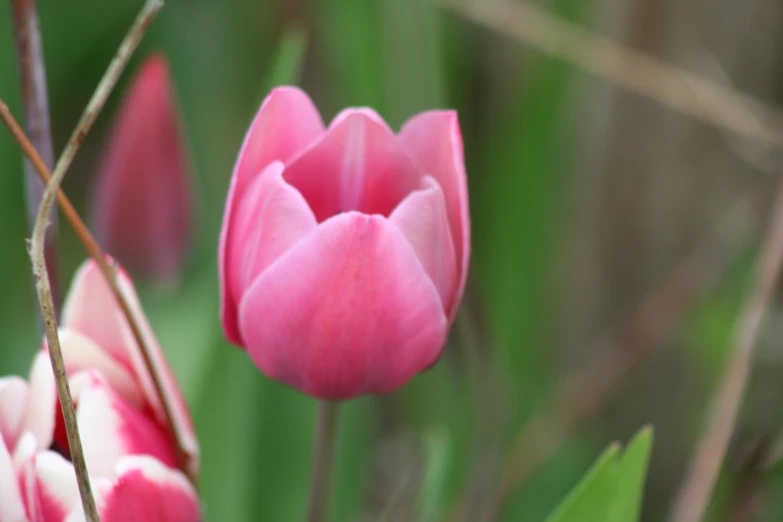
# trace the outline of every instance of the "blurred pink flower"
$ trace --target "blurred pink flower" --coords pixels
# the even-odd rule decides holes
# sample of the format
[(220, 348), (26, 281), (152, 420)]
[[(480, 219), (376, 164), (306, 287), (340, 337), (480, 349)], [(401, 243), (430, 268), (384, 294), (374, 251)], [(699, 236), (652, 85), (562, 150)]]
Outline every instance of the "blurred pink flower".
[(235, 167), (225, 209), (219, 248), (222, 323), (228, 340), (245, 348), (255, 363), (269, 376), (309, 394), (324, 398), (339, 399), (394, 390), (438, 360), (463, 293), (469, 261), (469, 215), (461, 133), (455, 111), (431, 111), (414, 116), (396, 136), (376, 112), (363, 108), (345, 109), (326, 129), (310, 98), (300, 89), (285, 87), (273, 90), (262, 105), (247, 134)]
[[(128, 327), (95, 264), (88, 260), (77, 273), (65, 305), (60, 339), (75, 405), (87, 465), (102, 521), (197, 522), (202, 519), (198, 498), (183, 471), (179, 469), (171, 434), (158, 396)], [(28, 382), (18, 377), (0, 378), (0, 522), (75, 522), (84, 518), (48, 355), (44, 348), (35, 358)], [(156, 340), (140, 311), (132, 282), (120, 270), (119, 277), (121, 287), (142, 323), (145, 337), (155, 352), (154, 358), (165, 376), (163, 389), (173, 403), (176, 422), (184, 429), (189, 471), (197, 475), (199, 449), (188, 411)]]
[(146, 59), (132, 82), (117, 116), (100, 164), (91, 196), (93, 228), (102, 246), (131, 271), (160, 282), (174, 278), (179, 272), (190, 240), (192, 219), (190, 173), (173, 97), (168, 64), (163, 56), (155, 54)]

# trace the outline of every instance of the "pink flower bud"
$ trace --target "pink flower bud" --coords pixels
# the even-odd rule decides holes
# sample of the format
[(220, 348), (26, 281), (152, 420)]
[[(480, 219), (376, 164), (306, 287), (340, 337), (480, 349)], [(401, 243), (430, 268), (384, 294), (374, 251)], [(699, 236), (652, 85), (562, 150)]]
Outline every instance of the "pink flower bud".
[[(202, 517), (197, 495), (177, 461), (173, 438), (158, 396), (125, 320), (94, 263), (89, 260), (77, 273), (63, 312), (63, 325), (59, 333), (90, 480), (101, 520), (105, 522), (127, 522), (137, 520), (156, 522), (199, 522)], [(16, 377), (0, 378), (0, 521), (39, 522), (59, 522), (84, 520), (81, 504), (50, 363), (45, 348), (35, 358), (28, 382)], [(155, 363), (164, 375), (163, 391), (173, 404), (175, 421), (183, 430), (190, 473), (196, 475), (198, 468), (198, 446), (188, 411), (153, 333), (140, 311), (133, 285), (124, 273), (120, 272), (119, 283), (140, 321), (147, 342), (153, 347)]]
[(92, 210), (93, 228), (103, 247), (132, 271), (159, 281), (167, 281), (178, 274), (189, 243), (192, 217), (189, 169), (174, 103), (168, 64), (162, 55), (153, 55), (146, 60), (133, 80), (120, 109), (99, 166), (92, 196)]
[(345, 109), (326, 129), (310, 98), (298, 88), (277, 88), (267, 97), (248, 131), (233, 173), (225, 210), (219, 248), (222, 324), (228, 340), (245, 348), (256, 365), (269, 376), (309, 394), (327, 399), (343, 399), (369, 393), (384, 393), (396, 389), (438, 360), (463, 293), (469, 262), (469, 213), (461, 136), (456, 113), (449, 111), (431, 111), (413, 117), (396, 136), (377, 113), (367, 108)]

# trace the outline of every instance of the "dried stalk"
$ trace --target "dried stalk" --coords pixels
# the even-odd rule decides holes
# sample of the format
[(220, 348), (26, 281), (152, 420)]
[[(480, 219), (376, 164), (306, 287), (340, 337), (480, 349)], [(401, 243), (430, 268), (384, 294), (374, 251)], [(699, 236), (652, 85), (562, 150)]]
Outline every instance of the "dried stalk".
[[(641, 301), (626, 323), (601, 351), (603, 355), (564, 383), (549, 406), (543, 409), (543, 413), (525, 425), (515, 437), (511, 451), (506, 459), (499, 486), (481, 520), (488, 522), (496, 519), (504, 503), (517, 487), (542, 465), (566, 440), (570, 432), (600, 409), (618, 383), (655, 350), (692, 305), (713, 286), (742, 248), (747, 245), (748, 227), (744, 218), (751, 203), (743, 198), (731, 209), (675, 268), (672, 272)], [(464, 520), (462, 509), (458, 509), (460, 520)]]
[[(42, 48), (42, 41), (35, 4), (35, 0), (11, 0), (13, 27), (15, 38), (25, 125), (33, 143), (48, 167), (53, 166), (53, 144), (51, 135), (46, 76)], [(59, 308), (60, 300), (59, 268), (57, 261), (57, 214), (53, 212), (49, 215), (52, 225), (48, 228), (45, 240), (45, 254), (56, 310)], [(34, 225), (39, 203), (42, 197), (45, 185), (37, 176), (34, 168), (28, 160), (24, 161), (27, 209), (29, 226), (31, 231)]]
[(742, 137), (751, 138), (763, 144), (778, 147), (783, 145), (783, 111), (780, 107), (684, 69), (623, 46), (608, 38), (565, 21), (528, 1), (494, 0), (433, 0), (444, 6), (486, 27), (532, 46), (538, 50), (559, 58), (617, 86), (646, 97), (670, 108)]
[[(136, 342), (140, 348), (158, 394), (161, 399), (168, 422), (174, 434), (179, 462), (194, 484), (197, 478), (193, 463), (194, 458), (187, 449), (182, 437), (183, 429), (174, 415), (170, 399), (164, 392), (161, 376), (153, 361), (150, 348), (142, 334), (139, 324), (117, 282), (115, 272), (106, 260), (105, 255), (63, 192), (58, 189), (57, 198), (60, 206), (85, 248), (98, 265), (126, 319)], [(71, 139), (62, 159), (58, 163), (58, 168), (67, 168), (111, 90), (127, 60), (154, 16), (162, 6), (162, 2), (154, 1), (146, 4), (119, 50), (96, 92)], [(52, 176), (43, 161), (5, 105), (0, 100), (0, 117), (8, 128), (44, 182), (48, 182)]]
[[(51, 176), (58, 188), (71, 163), (117, 82), (128, 61), (154, 18), (163, 6), (163, 0), (147, 0), (132, 26), (122, 42), (115, 56), (109, 65), (59, 159)], [(165, 392), (160, 373), (153, 360), (151, 350), (142, 333), (139, 324), (118, 285), (114, 271), (108, 264), (105, 257), (82, 223), (85, 234), (81, 235), (85, 246), (96, 261), (119, 305), (127, 321), (136, 342), (140, 349), (158, 395), (161, 400), (168, 423), (172, 430), (179, 463), (193, 482), (197, 481), (192, 457), (185, 447), (182, 435), (183, 430), (174, 414), (171, 399)], [(50, 194), (49, 206), (53, 203), (55, 191)], [(43, 178), (47, 177), (44, 172), (39, 171)]]
[[(89, 478), (76, 420), (76, 416), (58, 336), (57, 323), (44, 254), (44, 238), (48, 220), (48, 210), (44, 200), (40, 207), (31, 239), (28, 243), (28, 251), (31, 259), (40, 308), (47, 340), (49, 353), (63, 415), (67, 438), (85, 516), (89, 522), (99, 522), (96, 505), (92, 495)], [(46, 189), (44, 196), (54, 184), (52, 183)]]
[(699, 522), (704, 515), (731, 437), (750, 371), (754, 346), (769, 302), (773, 294), (783, 261), (783, 184), (781, 184), (770, 220), (768, 233), (764, 242), (754, 288), (745, 303), (736, 325), (734, 351), (715, 395), (708, 426), (704, 435), (699, 443), (690, 469), (673, 511), (672, 521), (677, 522)]
[(168, 422), (174, 434), (180, 464), (195, 485), (196, 479), (196, 472), (193, 464), (195, 457), (189, 453), (183, 440), (183, 428), (174, 415), (170, 397), (164, 393), (161, 376), (152, 358), (151, 351), (141, 332), (140, 326), (116, 280), (116, 275), (107, 262), (104, 254), (59, 187), (63, 177), (118, 79), (127, 62), (147, 28), (163, 5), (163, 0), (148, 0), (125, 38), (96, 90), (57, 164), (54, 174), (50, 173), (40, 156), (25, 135), (8, 110), (7, 106), (0, 101), (0, 116), (15, 138), (41, 178), (46, 182), (53, 178), (52, 186), (56, 188), (46, 194), (47, 198), (44, 202), (51, 208), (55, 193), (61, 207), (86, 249), (97, 263), (128, 323), (135, 340), (141, 351), (157, 392), (161, 399)]

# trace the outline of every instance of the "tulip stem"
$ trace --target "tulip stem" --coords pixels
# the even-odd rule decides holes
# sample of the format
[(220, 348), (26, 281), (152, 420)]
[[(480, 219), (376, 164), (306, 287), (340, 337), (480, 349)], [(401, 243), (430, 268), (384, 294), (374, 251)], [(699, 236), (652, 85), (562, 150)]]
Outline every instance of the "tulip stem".
[(338, 403), (325, 400), (319, 400), (318, 407), (315, 436), (310, 494), (307, 522), (325, 522), (328, 518), (329, 501), (332, 470), (335, 458), (338, 421)]

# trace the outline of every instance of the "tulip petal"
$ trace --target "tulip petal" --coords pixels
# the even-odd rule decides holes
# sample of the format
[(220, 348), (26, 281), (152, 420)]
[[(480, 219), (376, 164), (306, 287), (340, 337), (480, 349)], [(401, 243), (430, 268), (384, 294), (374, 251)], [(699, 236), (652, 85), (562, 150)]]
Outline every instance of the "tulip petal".
[(457, 283), (456, 257), (448, 220), (443, 193), (437, 181), (428, 176), (424, 181), (424, 188), (410, 194), (391, 214), (389, 221), (397, 227), (411, 244), (426, 272), (433, 281), (440, 295), (446, 314), (450, 314), (453, 304), (454, 291)]
[(128, 403), (135, 407), (142, 407), (144, 398), (134, 377), (128, 369), (121, 365), (99, 346), (89, 338), (77, 332), (63, 327), (59, 332), (61, 349), (67, 373), (71, 375), (83, 370), (92, 369), (97, 370)]
[(0, 436), (0, 522), (27, 522), (24, 504), (18, 481), (9, 450)]
[[(28, 498), (28, 508), (31, 512), (31, 518), (37, 522), (62, 522), (68, 513), (81, 502), (73, 465), (60, 455), (52, 451), (44, 451), (37, 454), (34, 458), (34, 498)], [(25, 480), (30, 480), (29, 475)]]
[(200, 522), (202, 517), (197, 495), (183, 474), (168, 468), (151, 457), (127, 457), (118, 464), (118, 479), (116, 485), (106, 498), (104, 507), (101, 514), (101, 521), (106, 522)]
[[(63, 310), (63, 324), (92, 339), (96, 344), (110, 353), (112, 357), (133, 370), (148, 403), (151, 407), (160, 425), (165, 426), (167, 422), (163, 401), (159, 396), (140, 349), (115, 299), (95, 262), (88, 259), (77, 272)], [(199, 450), (196, 436), (186, 404), (158, 341), (143, 312), (132, 282), (125, 272), (117, 268), (117, 282), (140, 328), (142, 335), (151, 351), (152, 364), (156, 367), (162, 379), (162, 390), (172, 408), (173, 419), (182, 437), (181, 442), (189, 460), (189, 471), (195, 475), (199, 466)]]
[(166, 281), (177, 275), (189, 242), (192, 217), (189, 167), (178, 120), (167, 61), (162, 55), (152, 54), (143, 64), (133, 80), (119, 112), (100, 164), (92, 198), (92, 220), (98, 239), (107, 251), (111, 252), (125, 265), (159, 281)]
[(323, 222), (316, 231), (293, 247), (266, 270), (246, 293), (240, 305), (240, 328), (250, 356), (266, 374), (311, 395), (332, 399), (344, 399), (367, 393), (385, 393), (400, 386), (435, 362), (440, 355), (445, 339), (447, 323), (436, 288), (401, 232), (382, 217), (349, 212)]
[(387, 216), (409, 192), (418, 188), (423, 174), (406, 153), (397, 138), (380, 117), (371, 109), (348, 109), (339, 114), (332, 123), (324, 136), (291, 162), (283, 176), (303, 194), (320, 223), (341, 212), (355, 210), (368, 214), (379, 214)]
[(92, 383), (82, 390), (78, 403), (77, 414), (86, 462), (91, 475), (98, 477), (115, 478), (116, 466), (120, 459), (129, 455), (151, 455), (171, 466), (176, 466), (176, 457), (170, 441), (157, 425), (140, 411), (129, 407), (97, 373), (93, 373)]
[(286, 163), (302, 149), (306, 147), (324, 132), (324, 126), (319, 113), (307, 94), (297, 87), (277, 87), (271, 91), (262, 104), (246, 135), (235, 167), (234, 176), (236, 180), (235, 196), (241, 198), (244, 191), (252, 180), (256, 176), (273, 161), (278, 160)]
[[(126, 344), (126, 337), (123, 333), (124, 322), (119, 306), (104, 279), (97, 264), (91, 259), (84, 262), (75, 273), (62, 310), (61, 321), (62, 326), (80, 333), (91, 339), (119, 363), (129, 368), (131, 367), (129, 350)], [(117, 270), (117, 280), (118, 286), (126, 296), (135, 296), (135, 291), (130, 280), (122, 270)], [(140, 310), (133, 310), (137, 315)]]
[[(438, 182), (443, 190), (458, 261), (459, 283), (454, 301), (458, 302), (464, 290), (470, 253), (470, 232), (467, 181), (464, 164), (462, 139), (457, 114), (453, 111), (428, 111), (411, 118), (402, 128), (399, 138), (408, 153), (419, 163), (426, 173), (433, 176)], [(452, 321), (458, 309), (455, 305), (448, 315)]]
[(28, 405), (26, 414), (24, 431), (30, 432), (39, 450), (47, 449), (51, 446), (54, 435), (56, 413), (58, 406), (56, 387), (50, 361), (47, 353), (42, 351), (36, 355), (30, 373), (28, 393)]
[(232, 227), (235, 208), (243, 198), (245, 190), (256, 177), (274, 161), (288, 162), (292, 157), (321, 135), (324, 131), (324, 126), (319, 113), (306, 93), (295, 87), (279, 87), (272, 90), (263, 103), (252, 123), (246, 135), (236, 163), (229, 187), (223, 218), (219, 241), (218, 257), (221, 294), (221, 317), (226, 336), (230, 342), (240, 345), (241, 340), (237, 327), (237, 304), (230, 294), (230, 284), (227, 278), (228, 234)]
[(4, 443), (9, 448), (14, 448), (24, 426), (25, 417), (28, 404), (28, 386), (24, 379), (14, 376), (10, 377), (0, 378), (0, 443)]
[(255, 278), (261, 272), (294, 244), (306, 236), (318, 226), (313, 214), (301, 194), (283, 179), (282, 174), (284, 166), (281, 162), (273, 162), (264, 172), (251, 183), (238, 206), (230, 233), (229, 256), (224, 268), (227, 272), (226, 278), (232, 286), (230, 290), (234, 301), (238, 300)]

